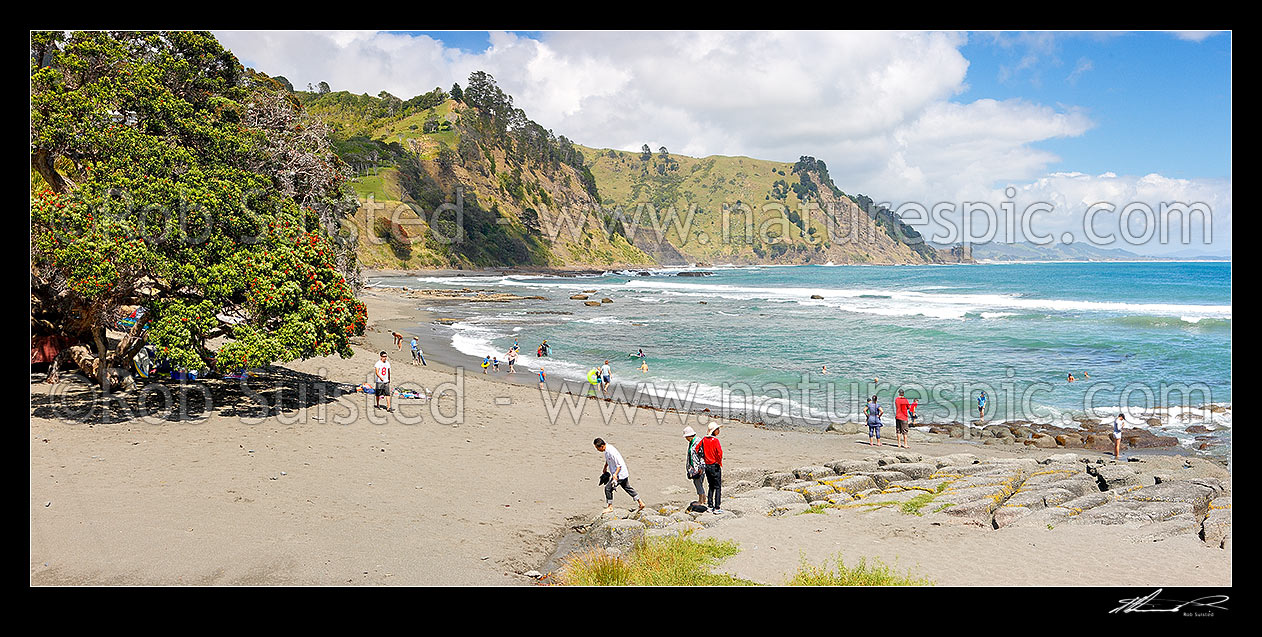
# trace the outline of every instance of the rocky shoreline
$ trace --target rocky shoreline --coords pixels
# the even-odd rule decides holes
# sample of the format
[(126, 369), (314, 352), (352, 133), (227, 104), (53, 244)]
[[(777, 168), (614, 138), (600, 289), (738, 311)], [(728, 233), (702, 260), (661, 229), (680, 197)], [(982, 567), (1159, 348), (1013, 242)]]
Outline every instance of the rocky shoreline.
[(638, 511), (616, 510), (572, 527), (575, 531), (561, 542), (556, 553), (542, 567), (545, 573), (560, 568), (567, 554), (590, 549), (621, 556), (643, 539), (683, 534), (718, 526), (746, 516), (782, 517), (830, 511), (842, 516), (887, 508), (931, 520), (931, 524), (973, 527), (980, 533), (1026, 528), (1054, 530), (1067, 525), (1089, 527), (1102, 534), (1124, 534), (1139, 542), (1155, 542), (1181, 536), (1196, 536), (1206, 548), (1231, 550), (1231, 476), (1224, 468), (1204, 459), (1172, 457), (1136, 457), (1120, 462), (1070, 453), (1055, 454), (1042, 458), (985, 458), (965, 452), (932, 457), (904, 450), (889, 450), (862, 459), (833, 461), (790, 469), (734, 468), (725, 470), (723, 513), (696, 513), (675, 502)]

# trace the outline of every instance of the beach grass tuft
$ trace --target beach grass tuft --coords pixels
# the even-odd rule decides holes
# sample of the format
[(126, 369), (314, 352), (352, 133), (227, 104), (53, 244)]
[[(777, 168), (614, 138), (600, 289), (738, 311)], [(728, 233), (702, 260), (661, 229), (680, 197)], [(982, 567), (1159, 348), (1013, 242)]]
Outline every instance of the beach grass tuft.
[(799, 513), (799, 515), (804, 514), (823, 514), (825, 510), (831, 507), (831, 505), (826, 503), (816, 503), (818, 504), (813, 504), (807, 509)]
[(753, 582), (723, 574), (710, 573), (710, 569), (739, 552), (738, 544), (731, 541), (721, 541), (711, 538), (695, 540), (686, 535), (641, 540), (627, 556), (610, 556), (596, 549), (569, 557), (561, 571), (560, 581), (563, 585), (578, 586), (724, 586), (757, 585)]
[(920, 493), (901, 505), (901, 511), (906, 514), (921, 516), (920, 510), (935, 499), (936, 494), (926, 493)]
[(808, 563), (804, 556), (798, 569), (786, 583), (791, 586), (928, 586), (934, 584), (930, 579), (913, 577), (909, 570), (906, 575), (898, 575), (880, 560), (875, 558), (870, 562), (865, 558), (861, 558), (856, 566), (846, 566), (839, 553), (832, 568), (827, 564), (816, 566)]

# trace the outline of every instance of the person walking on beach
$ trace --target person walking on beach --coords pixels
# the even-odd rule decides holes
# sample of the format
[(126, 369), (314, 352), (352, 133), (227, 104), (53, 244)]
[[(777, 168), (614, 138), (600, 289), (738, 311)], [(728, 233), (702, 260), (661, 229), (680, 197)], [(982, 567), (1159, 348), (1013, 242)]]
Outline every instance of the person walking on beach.
[(883, 410), (879, 404), (876, 395), (873, 395), (865, 408), (865, 413), (867, 417), (867, 423), (869, 431), (869, 442), (870, 446), (883, 446), (880, 437), (882, 424), (881, 419), (883, 414)]
[(539, 386), (541, 390), (546, 390), (546, 374), (544, 368), (540, 367), (538, 371), (539, 381)]
[(497, 356), (493, 356), (492, 359), (492, 370), (498, 372), (500, 363)]
[(704, 486), (705, 476), (705, 464), (702, 446), (703, 437), (697, 433), (688, 425), (683, 432), (684, 437), (688, 443), (688, 450), (686, 456), (686, 477), (692, 480), (697, 495), (697, 499), (694, 504), (705, 506), (707, 499), (706, 491)]
[(615, 488), (620, 487), (638, 503), (638, 509), (642, 510), (646, 507), (643, 502), (629, 482), (629, 472), (622, 456), (616, 448), (611, 445), (607, 445), (601, 438), (595, 438), (594, 443), (595, 448), (604, 454), (605, 462), (605, 471), (610, 477), (604, 487), (607, 506), (602, 513), (613, 512), (613, 496)]
[(511, 374), (515, 372), (515, 365), (518, 355), (515, 342), (513, 349), (509, 350), (506, 355), (507, 365), (507, 373)]
[(483, 371), (484, 375), (487, 374), (491, 363), (491, 356), (489, 355), (483, 358), (485, 359), (481, 362), (481, 367)]
[(611, 369), (609, 360), (605, 360), (603, 365), (601, 368), (601, 388), (603, 393), (608, 393), (611, 381)]
[(979, 420), (983, 420), (984, 418), (987, 399), (987, 395), (985, 391), (981, 391), (977, 401), (978, 410), (979, 414)]
[(413, 336), (410, 345), (412, 356), (412, 364), (415, 364), (419, 361), (423, 360), (421, 354), (419, 343), (417, 337)]
[(896, 413), (896, 442), (898, 447), (904, 448), (908, 448), (908, 437), (910, 426), (910, 414), (911, 406), (909, 402), (905, 397), (904, 390), (900, 389), (897, 397), (895, 401)]
[(718, 436), (720, 425), (712, 420), (708, 425), (708, 434), (702, 440), (702, 448), (705, 465), (705, 475), (708, 483), (707, 504), (713, 513), (718, 514), (723, 513), (721, 506), (721, 493), (722, 481), (721, 468), (723, 451)]
[(380, 402), (384, 394), (387, 403), (386, 408), (387, 412), (392, 412), (390, 385), (390, 380), (391, 370), (386, 351), (382, 350), (379, 354), (380, 360), (375, 363), (375, 407), (380, 409)]
[(1115, 460), (1120, 458), (1120, 451), (1122, 431), (1125, 423), (1125, 417), (1123, 413), (1119, 413), (1113, 423), (1113, 429), (1111, 434), (1114, 440), (1115, 452)]

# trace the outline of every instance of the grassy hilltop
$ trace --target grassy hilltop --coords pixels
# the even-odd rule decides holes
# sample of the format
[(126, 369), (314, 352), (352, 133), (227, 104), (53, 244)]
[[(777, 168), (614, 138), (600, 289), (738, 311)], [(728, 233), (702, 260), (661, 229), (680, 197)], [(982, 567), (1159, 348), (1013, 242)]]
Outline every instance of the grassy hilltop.
[[(353, 220), (360, 237), (359, 259), (366, 267), (394, 269), (507, 266), (590, 267), (706, 263), (927, 263), (957, 260), (948, 250), (935, 250), (888, 210), (874, 208), (866, 196), (846, 194), (834, 184), (823, 161), (804, 156), (796, 164), (722, 155), (697, 158), (668, 153), (664, 148), (631, 152), (583, 147), (530, 121), (486, 74), (474, 73), (467, 88), (437, 89), (405, 101), (382, 91), (377, 97), (340, 92), (294, 92), (304, 108), (330, 126), (333, 145), (352, 173), (351, 185), (362, 203)], [(463, 205), (459, 215), (441, 207), (458, 201)]]

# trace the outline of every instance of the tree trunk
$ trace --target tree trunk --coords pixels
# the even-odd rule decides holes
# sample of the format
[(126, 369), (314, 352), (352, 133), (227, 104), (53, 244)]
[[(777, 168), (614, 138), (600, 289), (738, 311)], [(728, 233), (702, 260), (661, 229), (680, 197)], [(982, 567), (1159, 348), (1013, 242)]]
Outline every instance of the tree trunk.
[(31, 154), (32, 167), (36, 169), (44, 180), (55, 193), (61, 194), (73, 189), (75, 185), (72, 181), (60, 174), (54, 167), (54, 156), (46, 149), (37, 149)]
[(108, 356), (108, 349), (107, 340), (104, 328), (100, 328), (94, 331), (94, 339), (97, 346), (97, 359), (99, 363), (97, 370), (99, 383), (104, 393), (109, 393)]
[(106, 393), (112, 390), (127, 389), (130, 385), (130, 376), (123, 371), (112, 370), (106, 365), (101, 364), (101, 358), (94, 356), (88, 346), (80, 344), (72, 346), (63, 351), (88, 378), (96, 378)]

